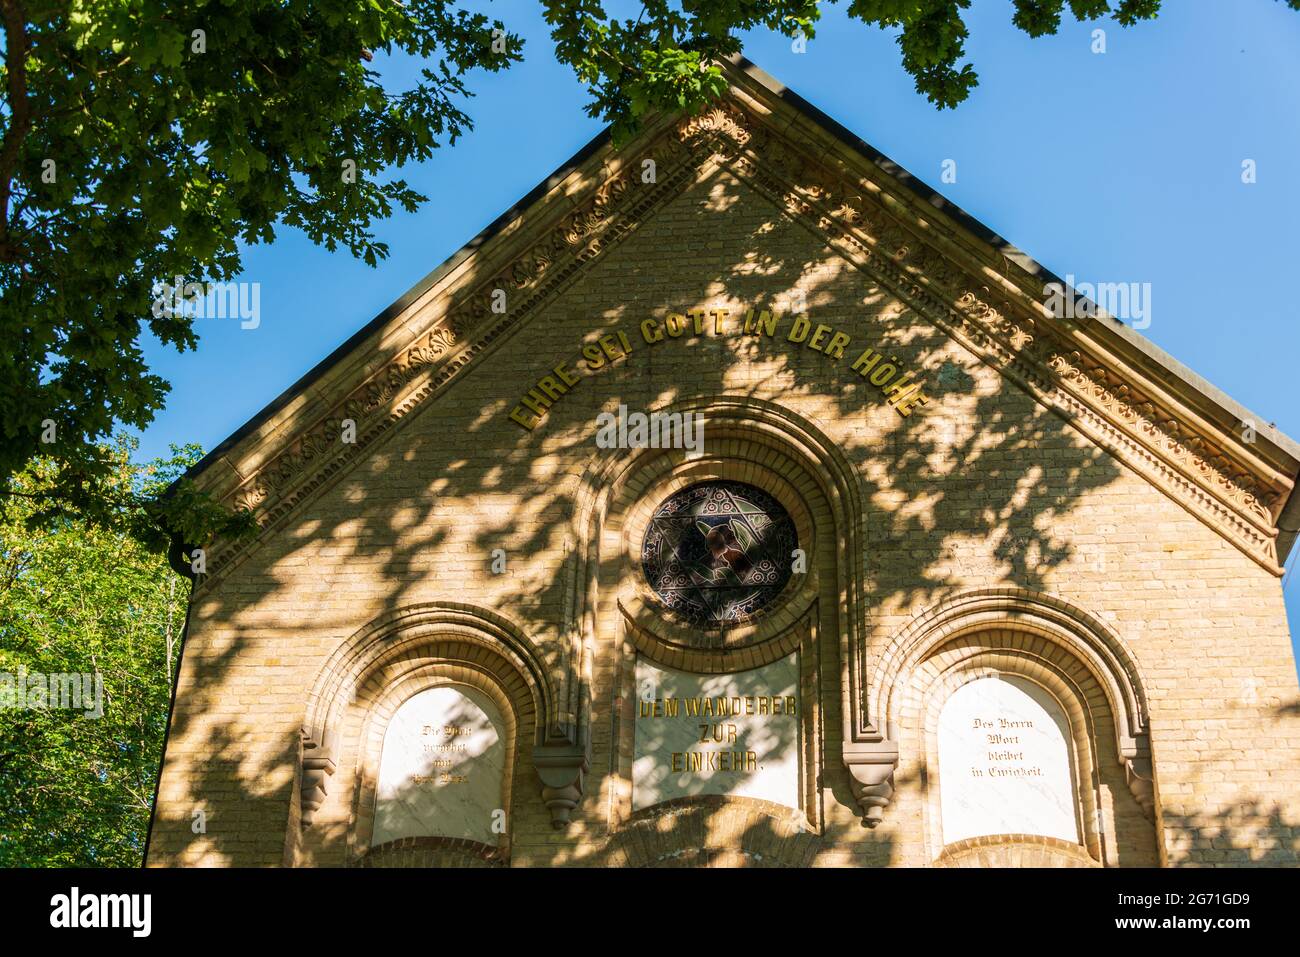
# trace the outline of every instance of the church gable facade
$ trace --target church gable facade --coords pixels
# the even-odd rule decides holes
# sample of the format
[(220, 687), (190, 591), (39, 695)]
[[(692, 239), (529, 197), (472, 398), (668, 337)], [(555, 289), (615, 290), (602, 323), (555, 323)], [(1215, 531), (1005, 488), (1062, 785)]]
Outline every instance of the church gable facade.
[(1048, 307), (1051, 276), (744, 61), (733, 63), (731, 94), (700, 116), (661, 119), (618, 151), (600, 138), (200, 464), (196, 481), (228, 504), (256, 509), (262, 531), (248, 541), (211, 543), (196, 581), (147, 858), (151, 866), (1122, 866), (1298, 862), (1300, 697), (1279, 578), (1297, 526), (1300, 449), (1111, 319), (1062, 318)]

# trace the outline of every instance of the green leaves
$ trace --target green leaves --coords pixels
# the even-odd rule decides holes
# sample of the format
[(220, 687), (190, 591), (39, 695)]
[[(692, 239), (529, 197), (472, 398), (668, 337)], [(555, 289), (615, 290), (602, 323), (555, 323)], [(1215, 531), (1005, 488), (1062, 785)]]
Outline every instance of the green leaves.
[[(593, 93), (586, 112), (611, 122), (617, 143), (636, 133), (646, 115), (657, 110), (696, 111), (720, 94), (722, 79), (712, 64), (739, 51), (738, 33), (761, 27), (795, 38), (812, 39), (820, 19), (820, 5), (812, 0), (731, 0), (727, 2), (673, 4), (663, 0), (645, 2), (636, 20), (610, 18), (597, 0), (545, 0), (543, 6), (558, 56)], [(956, 107), (979, 83), (972, 65), (963, 62), (968, 31), (961, 15), (971, 0), (848, 0), (848, 15), (866, 24), (896, 30), (904, 69), (915, 78), (917, 91), (941, 108)], [(1056, 32), (1066, 0), (1015, 0), (1014, 23), (1033, 36)], [(1125, 0), (1112, 13), (1117, 22), (1125, 25), (1157, 16), (1160, 0)], [(1079, 19), (1094, 19), (1112, 11), (1106, 0), (1069, 0), (1070, 9)]]
[(80, 708), (0, 708), (0, 866), (140, 866), (190, 584), (169, 569), (162, 551), (142, 545), (129, 529), (140, 516), (135, 502), (151, 497), (199, 454), (196, 448), (179, 449), (172, 459), (141, 467), (129, 464), (129, 443), (104, 448), (106, 467), (100, 499), (121, 503), (124, 530), (113, 530), (63, 515), (41, 515), (44, 498), (62, 479), (54, 462), (41, 458), (10, 480), (0, 524), (0, 675), (50, 681), (49, 676), (98, 676), (102, 682), (103, 717), (87, 717), (92, 701), (83, 699)]
[[(499, 22), (447, 0), (27, 0), (25, 19), (6, 6), (0, 116), (0, 342), (0, 482), (20, 471), (38, 455), (52, 458), (61, 477), (84, 476), (86, 482), (57, 487), (71, 513), (94, 508), (84, 492), (107, 474), (97, 447), (121, 424), (145, 428), (164, 401), (168, 386), (146, 369), (138, 345), (145, 332), (184, 349), (198, 341), (188, 316), (154, 314), (154, 284), (181, 275), (194, 282), (226, 282), (241, 271), (240, 245), (269, 241), (279, 225), (295, 226), (330, 250), (342, 246), (372, 266), (388, 254), (372, 228), (397, 205), (411, 210), (425, 199), (388, 175), (389, 168), (423, 160), (473, 127), (464, 106), (473, 70), (502, 71), (522, 58), (523, 41)], [(722, 93), (725, 83), (717, 62), (740, 51), (739, 34), (757, 27), (808, 40), (821, 20), (818, 0), (645, 0), (636, 19), (610, 17), (599, 0), (541, 0), (557, 56), (592, 91), (587, 113), (612, 123), (615, 142), (624, 142), (652, 113), (696, 111)], [(848, 13), (865, 24), (896, 30), (902, 61), (920, 93), (942, 108), (959, 105), (979, 81), (964, 52), (966, 0), (847, 0)], [(1068, 0), (1072, 15), (1129, 24), (1156, 16), (1160, 0)], [(1013, 21), (1032, 36), (1056, 31), (1067, 0), (1015, 0)], [(409, 90), (386, 90), (375, 57), (400, 52), (425, 61), (419, 80)], [(41, 441), (53, 422), (58, 439)]]
[(543, 6), (560, 61), (569, 64), (593, 95), (587, 113), (611, 122), (616, 143), (623, 142), (638, 130), (647, 114), (660, 110), (675, 112), (698, 110), (721, 93), (725, 85), (716, 62), (740, 51), (737, 33), (756, 26), (765, 26), (793, 36), (803, 24), (810, 26), (818, 17), (818, 4), (812, 0), (765, 2), (735, 2), (676, 5), (660, 0), (645, 3), (637, 20), (609, 18), (596, 0), (547, 0)]
[[(231, 0), (222, 3), (164, 0), (28, 0), (26, 20), (4, 21), (6, 58), (0, 89), (12, 97), (10, 78), (19, 70), (27, 90), (0, 110), (0, 340), (0, 482), (14, 475), (37, 455), (58, 463), (55, 489), (69, 514), (112, 515), (87, 499), (87, 491), (108, 474), (98, 447), (119, 424), (145, 427), (162, 404), (168, 386), (146, 370), (137, 344), (146, 331), (181, 347), (197, 341), (188, 316), (154, 314), (155, 284), (179, 275), (196, 282), (226, 281), (241, 271), (240, 244), (269, 240), (280, 222), (299, 226), (317, 243), (343, 246), (372, 265), (388, 251), (373, 239), (373, 225), (399, 203), (408, 208), (424, 198), (386, 179), (387, 167), (421, 159), (471, 126), (458, 104), (470, 70), (500, 70), (519, 59), (523, 43), (496, 21), (460, 10), (451, 0), (373, 0)], [(362, 51), (396, 51), (439, 60), (439, 68), (426, 70), (418, 87), (391, 100), (362, 59)], [(355, 160), (356, 176), (346, 184), (339, 171), (344, 157)], [(56, 163), (53, 182), (41, 179), (45, 160)]]

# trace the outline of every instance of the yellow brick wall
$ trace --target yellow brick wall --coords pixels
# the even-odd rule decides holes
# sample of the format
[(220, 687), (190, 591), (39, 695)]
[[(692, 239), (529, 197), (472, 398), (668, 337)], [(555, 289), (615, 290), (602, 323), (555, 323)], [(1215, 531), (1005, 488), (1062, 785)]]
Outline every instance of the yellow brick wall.
[[(436, 600), (466, 601), (501, 612), (543, 647), (559, 642), (576, 489), (595, 451), (595, 417), (620, 403), (643, 411), (692, 396), (746, 396), (777, 403), (820, 427), (858, 470), (867, 493), (869, 654), (877, 654), (917, 613), (968, 588), (1004, 583), (1059, 596), (1107, 623), (1135, 655), (1148, 697), (1161, 829), (1109, 813), (1107, 836), (1121, 845), (1121, 863), (1223, 864), (1296, 862), (1300, 836), (1300, 697), (1279, 580), (890, 295), (725, 171), (709, 174), (590, 266), (554, 303), (462, 375), (451, 391), (409, 416), (387, 439), (194, 600), (161, 786), (150, 864), (279, 865), (296, 843), (296, 765), (306, 697), (327, 657), (356, 631), (394, 607)], [(840, 760), (838, 639), (821, 636), (825, 831), (797, 863), (927, 865), (919, 728), (904, 728), (896, 794), (879, 827), (869, 831), (845, 801), (847, 777)], [(617, 623), (599, 622), (592, 675), (592, 760), (583, 803), (571, 828), (553, 830), (523, 743), (514, 787), (513, 862), (517, 866), (644, 859), (609, 844), (607, 779), (616, 763), (611, 717), (623, 647)], [(642, 318), (702, 307), (782, 307), (793, 290), (804, 291), (809, 317), (852, 335), (847, 357), (882, 342), (910, 368), (923, 370), (931, 405), (904, 419), (841, 362), (784, 340), (788, 317), (774, 340), (690, 336), (648, 347), (637, 328)], [(579, 345), (620, 330), (634, 343), (631, 358), (580, 382), (531, 433), (507, 418), (520, 395), (558, 361), (577, 366)], [(302, 860), (340, 864), (354, 764), (343, 754), (315, 826), (331, 837)], [(491, 574), (491, 551), (506, 550), (507, 574)], [(194, 833), (193, 813), (206, 813), (206, 833)]]

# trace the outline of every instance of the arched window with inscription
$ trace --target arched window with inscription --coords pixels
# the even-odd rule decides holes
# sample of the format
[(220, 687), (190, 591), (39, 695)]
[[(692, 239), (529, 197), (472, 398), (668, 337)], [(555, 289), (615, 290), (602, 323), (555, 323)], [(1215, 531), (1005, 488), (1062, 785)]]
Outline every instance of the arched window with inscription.
[[(739, 844), (758, 842), (774, 827), (786, 836), (815, 834), (821, 826), (819, 656), (817, 652), (819, 569), (832, 569), (816, 552), (820, 542), (829, 560), (831, 515), (818, 507), (820, 490), (808, 469), (760, 442), (751, 424), (726, 426), (726, 411), (710, 421), (720, 442), (728, 427), (739, 430), (723, 452), (707, 460), (671, 457), (644, 460), (638, 472), (620, 476), (609, 510), (601, 515), (602, 568), (618, 582), (615, 625), (636, 652), (635, 665), (624, 673), (622, 701), (632, 704), (619, 730), (618, 773), (622, 780), (611, 816), (630, 861), (704, 860), (714, 853), (740, 853)], [(705, 823), (720, 814), (749, 837), (719, 834), (695, 838), (692, 824), (668, 825), (676, 814), (696, 815)], [(746, 847), (756, 861), (778, 859), (775, 850)], [(803, 854), (806, 844), (792, 841), (780, 853)], [(825, 517), (820, 535), (814, 515)]]
[(942, 838), (945, 845), (972, 838), (991, 835), (1022, 834), (1046, 836), (1073, 843), (1081, 841), (1076, 798), (1077, 771), (1072, 758), (1072, 737), (1067, 714), (1055, 697), (1035, 682), (1012, 673), (978, 678), (963, 684), (949, 695), (939, 715), (938, 746)]
[(385, 731), (378, 776), (372, 846), (406, 837), (437, 837), (469, 839), (488, 845), (496, 844), (505, 812), (502, 799), (506, 757), (505, 727), (495, 702), (479, 690), (461, 685), (447, 685), (425, 689), (407, 699), (396, 709)]

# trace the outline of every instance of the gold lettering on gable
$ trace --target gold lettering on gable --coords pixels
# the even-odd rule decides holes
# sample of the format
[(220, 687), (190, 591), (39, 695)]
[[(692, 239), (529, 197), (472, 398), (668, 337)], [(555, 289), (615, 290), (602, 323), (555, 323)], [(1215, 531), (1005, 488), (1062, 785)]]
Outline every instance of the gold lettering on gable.
[[(554, 406), (586, 378), (625, 361), (632, 361), (637, 351), (661, 346), (666, 342), (688, 338), (738, 336), (766, 338), (819, 352), (833, 363), (847, 362), (853, 372), (882, 393), (884, 401), (904, 417), (931, 401), (915, 371), (905, 369), (899, 358), (871, 347), (852, 349), (853, 336), (828, 324), (816, 323), (803, 313), (780, 314), (778, 310), (747, 310), (740, 314), (724, 308), (698, 309), (669, 313), (662, 321), (650, 317), (638, 323), (640, 338), (635, 344), (625, 331), (604, 335), (580, 348), (577, 362), (560, 362), (528, 388), (508, 414), (511, 421), (531, 432)], [(777, 335), (786, 318), (786, 335)]]

